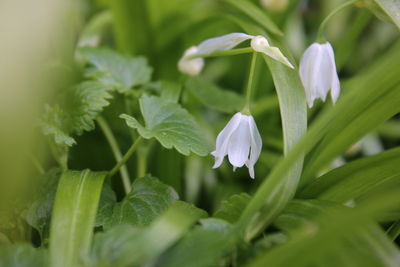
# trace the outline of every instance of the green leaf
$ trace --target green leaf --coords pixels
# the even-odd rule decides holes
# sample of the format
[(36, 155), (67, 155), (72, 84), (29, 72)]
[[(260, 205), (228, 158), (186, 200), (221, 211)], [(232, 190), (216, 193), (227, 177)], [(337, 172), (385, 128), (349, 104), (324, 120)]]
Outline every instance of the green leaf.
[(234, 244), (230, 231), (231, 225), (222, 220), (211, 218), (200, 220), (200, 226), (198, 226), (189, 232), (172, 248), (163, 255), (157, 262), (156, 266), (170, 267), (179, 266), (204, 267), (218, 266), (223, 260), (224, 254), (232, 248)]
[(384, 11), (392, 20), (399, 29), (400, 29), (400, 2), (397, 0), (375, 0), (375, 1)]
[(114, 191), (112, 189), (110, 185), (106, 184), (104, 184), (101, 194), (100, 199), (98, 210), (96, 218), (95, 226), (104, 226), (107, 222), (112, 217), (113, 213), (113, 208), (117, 201), (116, 195)]
[(46, 104), (44, 114), (41, 120), (41, 126), (43, 134), (47, 136), (52, 136), (52, 139), (57, 145), (69, 147), (77, 143), (65, 130), (66, 115), (63, 111), (59, 106), (52, 107)]
[(185, 84), (185, 87), (204, 105), (210, 108), (223, 112), (229, 113), (233, 113), (237, 111), (242, 109), (244, 105), (244, 98), (240, 95), (232, 91), (224, 90), (213, 84), (201, 78), (198, 77), (194, 78), (189, 78)]
[(173, 103), (178, 103), (181, 92), (182, 87), (180, 84), (168, 81), (162, 81), (161, 84), (161, 95), (160, 97), (164, 100), (169, 101)]
[(256, 22), (262, 26), (268, 31), (279, 36), (283, 36), (282, 32), (274, 22), (268, 16), (265, 12), (259, 9), (256, 5), (249, 1), (243, 0), (223, 0), (226, 2), (239, 10), (245, 14)]
[(203, 137), (200, 128), (196, 123), (194, 118), (184, 109), (178, 104), (165, 101), (159, 97), (155, 97), (143, 96), (140, 100), (140, 106), (146, 127), (142, 126), (136, 119), (126, 114), (122, 114), (120, 117), (126, 120), (127, 125), (132, 128), (137, 128), (140, 135), (146, 139), (155, 138), (165, 147), (169, 149), (173, 147), (182, 154), (188, 155), (192, 152), (201, 156), (204, 156), (208, 154), (210, 150), (207, 142)]
[(96, 71), (88, 74), (92, 77), (100, 81), (105, 85), (110, 86), (122, 93), (128, 92), (132, 87), (145, 84), (150, 81), (151, 77), (152, 69), (148, 66), (147, 61), (144, 57), (134, 57), (124, 56), (108, 49), (84, 48), (82, 51), (87, 60), (95, 67)]
[(119, 225), (105, 232), (96, 235), (91, 255), (91, 262), (93, 266), (113, 266), (117, 267), (130, 266), (136, 266), (148, 262), (161, 254), (178, 240), (189, 228), (193, 224), (200, 218), (205, 216), (205, 212), (197, 208), (190, 204), (180, 201), (176, 201), (159, 217), (148, 227), (139, 230), (129, 225)]
[(395, 148), (376, 155), (360, 159), (333, 170), (315, 180), (306, 187), (299, 195), (301, 198), (316, 198), (334, 201), (343, 203), (349, 200), (358, 198), (378, 188), (400, 185), (400, 148)]
[(47, 250), (41, 249), (37, 249), (33, 248), (30, 244), (22, 244), (14, 245), (2, 243), (0, 241), (0, 266), (9, 267), (42, 267), (47, 266)]
[(231, 196), (226, 200), (222, 202), (222, 206), (215, 212), (214, 217), (219, 218), (231, 223), (235, 223), (240, 217), (240, 216), (247, 205), (251, 198), (248, 194), (244, 193), (239, 193), (241, 194), (236, 194)]
[(147, 226), (151, 223), (175, 201), (178, 199), (178, 195), (173, 188), (160, 182), (157, 178), (148, 176), (136, 179), (132, 186), (132, 191), (126, 196), (122, 202), (116, 204), (113, 208), (112, 214), (106, 222), (106, 228), (119, 224), (130, 224), (139, 227)]
[(51, 212), (53, 207), (54, 200), (59, 179), (60, 175), (60, 169), (52, 169), (43, 175), (42, 180), (42, 184), (37, 194), (36, 198), (28, 210), (25, 218), (29, 225), (30, 225), (37, 230), (40, 236), (42, 245), (47, 244), (49, 235), (50, 225)]
[(338, 205), (332, 202), (318, 201), (301, 201), (295, 200), (288, 205), (283, 214), (279, 216), (275, 224), (290, 235), (289, 241), (265, 253), (251, 262), (248, 266), (287, 266), (296, 261), (296, 266), (395, 266), (400, 258), (399, 250), (385, 235), (382, 230), (367, 217), (365, 211), (373, 212), (367, 205), (358, 210)]
[(50, 266), (77, 266), (88, 253), (90, 248), (96, 214), (101, 192), (102, 186), (107, 173), (103, 172), (101, 173), (86, 170), (82, 171), (67, 171), (62, 174), (57, 190), (51, 221), (49, 250), (50, 254)]
[(94, 129), (95, 125), (94, 121), (99, 114), (103, 111), (104, 107), (109, 105), (108, 99), (112, 98), (109, 92), (110, 87), (104, 85), (100, 83), (92, 81), (87, 81), (78, 85), (74, 88), (72, 98), (68, 107), (69, 124), (68, 127), (72, 133), (80, 135), (85, 131), (90, 131)]

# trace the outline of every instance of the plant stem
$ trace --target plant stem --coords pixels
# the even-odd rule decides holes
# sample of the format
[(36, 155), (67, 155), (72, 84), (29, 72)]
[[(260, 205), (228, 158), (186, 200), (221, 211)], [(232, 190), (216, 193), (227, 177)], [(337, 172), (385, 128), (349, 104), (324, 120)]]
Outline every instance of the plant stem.
[(108, 177), (112, 177), (127, 161), (132, 155), (136, 150), (138, 146), (141, 142), (143, 140), (141, 136), (139, 136), (131, 146), (129, 149), (120, 161), (115, 165), (113, 169), (109, 171)]
[[(111, 129), (105, 119), (101, 117), (97, 117), (97, 123), (98, 123), (105, 136), (108, 143), (117, 162), (121, 161), (122, 159), (122, 154), (119, 147), (115, 137)], [(126, 165), (122, 165), (120, 171), (121, 177), (123, 184), (125, 193), (128, 194), (131, 190), (131, 185), (128, 171)]]
[(242, 48), (227, 50), (220, 51), (216, 51), (212, 53), (208, 54), (201, 54), (195, 55), (188, 57), (188, 59), (199, 58), (217, 57), (222, 56), (238, 55), (241, 54), (250, 53), (254, 51), (251, 47), (246, 47), (248, 48)]
[(339, 6), (330, 13), (323, 21), (320, 25), (317, 36), (317, 42), (325, 42), (325, 37), (324, 39), (323, 32), (325, 27), (327, 23), (330, 19), (332, 17), (338, 13), (340, 11), (356, 2), (360, 0), (351, 0), (347, 2), (346, 2)]
[(251, 94), (253, 87), (254, 76), (256, 63), (257, 59), (257, 54), (258, 53), (254, 52), (252, 57), (249, 75), (248, 81), (245, 93), (246, 96), (245, 105), (242, 111), (241, 112), (245, 115), (249, 115), (251, 114), (250, 109), (251, 98)]

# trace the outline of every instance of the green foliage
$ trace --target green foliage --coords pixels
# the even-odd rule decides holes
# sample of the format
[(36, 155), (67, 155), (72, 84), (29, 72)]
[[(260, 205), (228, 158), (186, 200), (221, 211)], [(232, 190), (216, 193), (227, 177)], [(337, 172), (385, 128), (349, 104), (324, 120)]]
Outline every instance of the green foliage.
[(244, 105), (244, 101), (243, 97), (238, 94), (231, 91), (224, 90), (209, 82), (203, 79), (199, 78), (191, 78), (186, 81), (185, 86), (202, 104), (210, 108), (223, 112), (230, 114), (242, 109)]
[(146, 139), (155, 138), (165, 147), (169, 149), (173, 147), (179, 152), (185, 155), (189, 155), (192, 152), (199, 155), (204, 156), (208, 154), (210, 150), (206, 140), (203, 137), (200, 129), (191, 115), (178, 104), (175, 104), (168, 101), (164, 101), (158, 97), (153, 97), (143, 96), (140, 100), (140, 107), (145, 123), (145, 127), (134, 118), (126, 114), (122, 114), (120, 117), (126, 120), (126, 122), (129, 127), (137, 129), (140, 135)]
[(243, 211), (251, 198), (248, 194), (244, 193), (234, 195), (228, 198), (227, 200), (223, 201), (221, 207), (215, 212), (214, 217), (222, 219), (230, 223), (235, 223), (240, 217)]
[[(136, 179), (132, 186), (132, 191), (125, 197), (123, 201), (114, 205), (112, 209), (112, 213), (107, 216), (107, 214), (100, 213), (102, 217), (107, 218), (106, 225), (107, 228), (120, 224), (130, 224), (137, 227), (147, 226), (157, 217), (169, 207), (172, 203), (178, 199), (178, 195), (173, 188), (162, 183), (156, 178), (149, 176), (147, 176), (142, 178)], [(107, 208), (105, 211), (110, 212)]]
[(88, 170), (82, 171), (67, 171), (62, 174), (58, 185), (51, 220), (49, 252), (50, 266), (72, 266), (80, 263), (85, 256), (89, 252), (93, 233), (93, 227), (94, 223), (103, 183), (107, 173), (92, 172)]
[(400, 29), (400, 4), (398, 1), (394, 0), (374, 0), (392, 20), (399, 29)]
[(150, 81), (152, 70), (147, 64), (147, 60), (143, 57), (135, 57), (135, 58), (123, 56), (109, 49), (83, 48), (83, 53), (88, 62), (94, 66), (95, 70), (88, 73), (88, 76), (101, 82), (103, 85), (110, 86), (114, 89), (122, 93), (127, 93), (132, 87), (142, 85)]
[(30, 244), (20, 244), (16, 245), (6, 244), (0, 243), (0, 266), (9, 267), (42, 267), (47, 265), (47, 251), (43, 249), (37, 249), (33, 248)]

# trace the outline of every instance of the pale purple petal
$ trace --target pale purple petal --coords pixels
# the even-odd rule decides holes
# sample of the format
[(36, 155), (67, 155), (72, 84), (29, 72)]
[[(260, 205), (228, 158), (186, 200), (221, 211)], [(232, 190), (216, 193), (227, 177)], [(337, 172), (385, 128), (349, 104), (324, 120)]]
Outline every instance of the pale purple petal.
[(249, 154), (251, 141), (250, 134), (250, 128), (248, 122), (249, 116), (243, 115), (237, 128), (232, 134), (229, 139), (228, 150), (228, 157), (231, 164), (235, 167), (242, 167), (246, 162), (248, 158)]

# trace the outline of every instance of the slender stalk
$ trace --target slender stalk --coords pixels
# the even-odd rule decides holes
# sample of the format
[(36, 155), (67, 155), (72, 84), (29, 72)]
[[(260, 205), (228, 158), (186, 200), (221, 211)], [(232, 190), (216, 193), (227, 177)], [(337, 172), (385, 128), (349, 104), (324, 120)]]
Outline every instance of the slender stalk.
[[(124, 99), (125, 110), (127, 114), (132, 116), (133, 113), (131, 107), (128, 97), (129, 96), (125, 96)], [(137, 136), (133, 128), (129, 128), (129, 132), (131, 136), (133, 142), (135, 140)]]
[(132, 155), (136, 150), (138, 146), (141, 142), (143, 140), (141, 136), (139, 136), (131, 146), (129, 149), (120, 161), (115, 165), (113, 169), (109, 171), (108, 177), (112, 177), (127, 161)]
[(324, 30), (327, 23), (330, 19), (332, 17), (338, 13), (340, 11), (356, 2), (360, 1), (358, 0), (352, 0), (348, 1), (339, 6), (330, 13), (323, 21), (320, 25), (317, 36), (317, 41), (320, 42), (324, 42), (325, 40), (324, 36), (323, 35)]
[(201, 54), (195, 55), (188, 57), (188, 59), (199, 58), (217, 57), (222, 56), (238, 55), (241, 54), (250, 53), (254, 51), (251, 47), (246, 47), (248, 48), (242, 48), (227, 50), (220, 51), (216, 51), (212, 53), (208, 54)]
[[(122, 154), (119, 147), (115, 137), (111, 129), (105, 119), (101, 117), (97, 117), (97, 122), (106, 138), (107, 141), (117, 162), (121, 161), (122, 159)], [(123, 184), (125, 193), (128, 194), (131, 190), (131, 184), (128, 171), (126, 165), (122, 165), (120, 171), (121, 177)]]
[(257, 60), (257, 54), (258, 53), (254, 52), (252, 58), (249, 75), (248, 81), (245, 93), (246, 96), (245, 105), (242, 111), (241, 111), (244, 115), (248, 115), (252, 114), (250, 112), (251, 94), (253, 87), (254, 78), (256, 62)]

